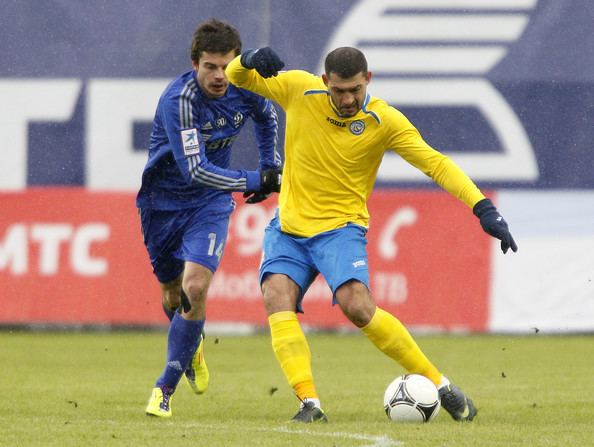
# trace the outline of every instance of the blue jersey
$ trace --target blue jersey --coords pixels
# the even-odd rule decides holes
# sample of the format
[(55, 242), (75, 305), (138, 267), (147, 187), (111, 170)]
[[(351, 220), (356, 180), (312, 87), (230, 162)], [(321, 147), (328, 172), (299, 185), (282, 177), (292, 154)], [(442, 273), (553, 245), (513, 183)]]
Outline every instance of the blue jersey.
[(200, 206), (207, 202), (228, 197), (232, 191), (253, 191), (259, 189), (260, 180), (258, 171), (235, 170), (229, 169), (232, 144), (249, 116), (255, 124), (257, 142), (260, 154), (259, 169), (278, 167), (282, 164), (276, 148), (278, 123), (275, 108), (269, 100), (230, 84), (224, 96), (214, 99), (206, 96), (197, 83), (195, 70), (181, 75), (170, 83), (160, 98), (153, 123), (150, 141), (148, 160), (142, 175), (142, 184), (136, 200), (137, 207), (167, 210), (174, 210)]

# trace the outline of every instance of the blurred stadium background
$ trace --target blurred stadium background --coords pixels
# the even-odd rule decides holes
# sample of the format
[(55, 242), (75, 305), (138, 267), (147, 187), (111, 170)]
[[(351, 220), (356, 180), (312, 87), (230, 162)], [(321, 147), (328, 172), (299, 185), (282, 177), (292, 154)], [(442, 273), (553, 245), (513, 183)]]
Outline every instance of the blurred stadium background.
[[(573, 333), (594, 332), (594, 54), (591, 47), (594, 4), (587, 0), (328, 0), (159, 1), (145, 0), (78, 2), (2, 1), (0, 28), (0, 326), (67, 328), (165, 327), (158, 286), (143, 247), (134, 202), (145, 157), (151, 119), (161, 90), (171, 78), (190, 68), (189, 41), (198, 22), (213, 16), (237, 25), (246, 48), (270, 45), (280, 53), (289, 69), (302, 68), (318, 73), (326, 51), (341, 45), (356, 45), (366, 52), (374, 78), (368, 90), (399, 108), (414, 122), (429, 143), (457, 161), (499, 207), (519, 245), (519, 253), (504, 255), (483, 232), (469, 209), (436, 188), (392, 155), (386, 156), (370, 206), (372, 217), (369, 239), (372, 285), (379, 304), (395, 313), (414, 330), (453, 333)], [(260, 242), (274, 203), (245, 207), (239, 198), (224, 259), (209, 295), (207, 330), (242, 333), (266, 326), (257, 283)], [(320, 278), (306, 299), (304, 321), (313, 329), (340, 329), (350, 327), (337, 310), (329, 312), (330, 296)], [(235, 144), (234, 166), (256, 166), (252, 133), (246, 132)]]

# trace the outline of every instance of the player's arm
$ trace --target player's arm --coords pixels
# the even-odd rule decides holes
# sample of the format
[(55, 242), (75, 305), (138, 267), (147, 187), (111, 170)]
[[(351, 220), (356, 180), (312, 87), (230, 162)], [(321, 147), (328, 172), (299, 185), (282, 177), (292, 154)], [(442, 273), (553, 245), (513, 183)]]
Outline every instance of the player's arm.
[(486, 198), (484, 195), (469, 177), (448, 157), (434, 149), (425, 142), (415, 128), (411, 127), (398, 134), (396, 146), (396, 152), (401, 156), (409, 163), (431, 178), (436, 183), (449, 193), (465, 203), (472, 208), (480, 201)]
[(433, 179), (437, 184), (472, 208), (474, 213), (480, 220), (481, 226), (485, 232), (500, 240), (503, 253), (507, 252), (509, 248), (517, 252), (517, 246), (510, 232), (507, 224), (490, 199), (486, 198), (470, 178), (465, 174), (463, 170), (448, 157), (435, 150), (424, 141), (415, 127), (399, 112), (393, 109), (396, 113), (393, 117), (390, 128), (390, 146), (409, 163)]
[(169, 98), (167, 107), (161, 108), (161, 118), (164, 126), (180, 173), (188, 183), (196, 183), (205, 187), (230, 191), (266, 191), (275, 189), (272, 177), (264, 171), (233, 170), (222, 168), (211, 163), (206, 155), (205, 146), (199, 131), (197, 111), (192, 108), (189, 95), (185, 97), (183, 93), (176, 98)]
[[(249, 50), (238, 56), (229, 63), (226, 69), (226, 74), (229, 81), (238, 87), (251, 91), (274, 101), (278, 103), (281, 107), (286, 108), (289, 84), (284, 79), (286, 72), (281, 73), (277, 72), (285, 65), (282, 61), (258, 61), (258, 68), (251, 64), (256, 63), (253, 58), (254, 53), (259, 56), (270, 55), (269, 49), (263, 48), (264, 49)], [(267, 72), (266, 67), (270, 67)]]

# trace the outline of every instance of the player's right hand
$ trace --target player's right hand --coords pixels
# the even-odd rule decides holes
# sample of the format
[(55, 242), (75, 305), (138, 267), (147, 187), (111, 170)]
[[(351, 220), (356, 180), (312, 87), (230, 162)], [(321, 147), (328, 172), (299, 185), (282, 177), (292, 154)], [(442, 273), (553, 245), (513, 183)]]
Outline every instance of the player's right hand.
[(275, 192), (280, 192), (281, 185), (282, 181), (282, 168), (273, 168), (260, 171), (260, 188), (259, 192), (263, 194), (269, 194)]
[(266, 78), (277, 75), (279, 70), (283, 68), (285, 64), (274, 51), (269, 47), (264, 47), (262, 48), (248, 50), (241, 55), (240, 62), (246, 68), (251, 69), (255, 69), (262, 77)]

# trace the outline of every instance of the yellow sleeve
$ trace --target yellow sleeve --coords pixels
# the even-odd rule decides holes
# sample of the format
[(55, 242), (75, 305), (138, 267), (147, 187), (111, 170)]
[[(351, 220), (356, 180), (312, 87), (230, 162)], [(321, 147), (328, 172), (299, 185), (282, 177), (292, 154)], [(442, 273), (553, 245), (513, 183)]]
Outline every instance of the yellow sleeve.
[(441, 187), (452, 195), (465, 203), (472, 208), (476, 203), (485, 198), (483, 194), (470, 178), (448, 157), (434, 149), (425, 142), (418, 131), (403, 114), (393, 107), (388, 114), (389, 123), (387, 127), (390, 134), (388, 136), (389, 148), (393, 150), (409, 163), (431, 178)]
[(259, 75), (256, 70), (243, 67), (240, 61), (240, 56), (236, 56), (228, 65), (226, 69), (226, 73), (228, 80), (236, 86), (253, 92), (276, 102), (286, 111), (291, 102), (292, 95), (303, 95), (303, 90), (313, 83), (319, 82), (315, 76), (305, 71), (299, 70), (282, 71), (276, 76), (268, 78), (264, 78)]

